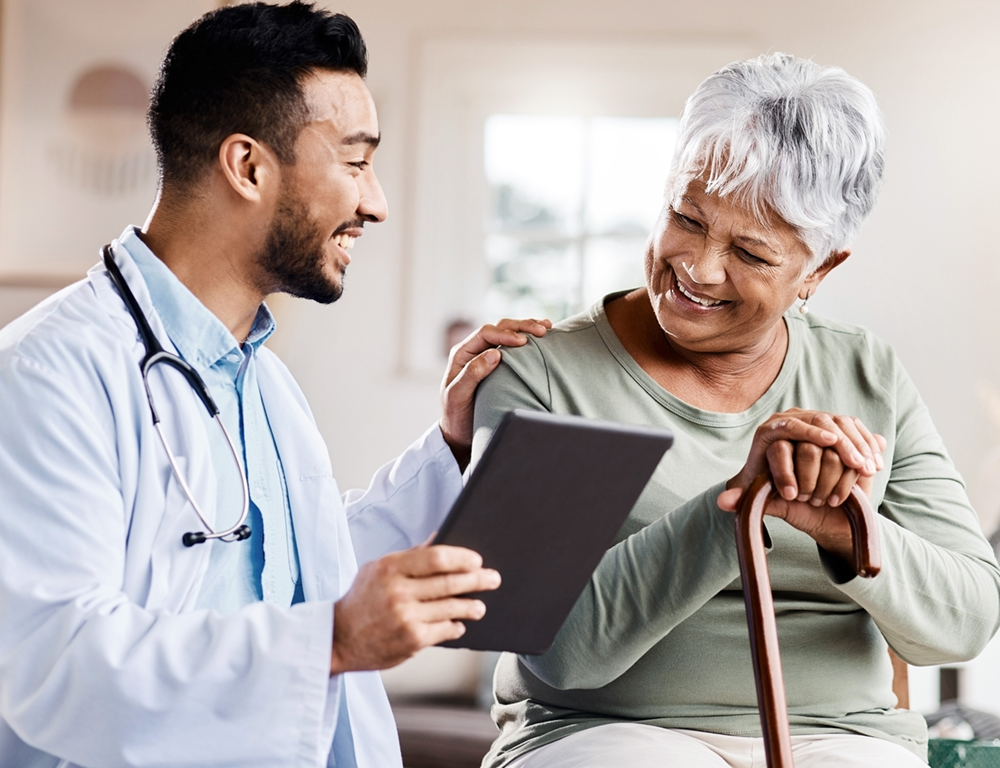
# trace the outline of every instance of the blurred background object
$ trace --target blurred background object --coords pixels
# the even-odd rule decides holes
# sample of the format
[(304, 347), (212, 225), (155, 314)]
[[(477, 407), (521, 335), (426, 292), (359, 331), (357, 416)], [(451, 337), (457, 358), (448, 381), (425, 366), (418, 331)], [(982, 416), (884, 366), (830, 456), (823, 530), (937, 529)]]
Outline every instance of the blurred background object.
[(171, 0), (167, 2), (138, 2), (134, 0), (3, 0), (0, 45), (0, 284), (59, 287), (77, 279), (97, 260), (97, 248), (119, 234), (126, 223), (143, 223), (156, 189), (155, 156), (146, 135), (145, 110), (162, 52), (174, 34), (199, 15), (216, 6), (214, 0)]

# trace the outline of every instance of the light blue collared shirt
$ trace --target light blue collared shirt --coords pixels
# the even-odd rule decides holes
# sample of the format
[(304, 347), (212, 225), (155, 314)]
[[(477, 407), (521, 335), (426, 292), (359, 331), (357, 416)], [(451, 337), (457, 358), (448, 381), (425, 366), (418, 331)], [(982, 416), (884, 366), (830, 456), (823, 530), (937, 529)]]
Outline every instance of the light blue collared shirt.
[[(136, 263), (147, 285), (153, 303), (179, 355), (202, 376), (218, 406), (223, 423), (241, 455), (250, 493), (249, 523), (253, 535), (243, 542), (210, 541), (212, 552), (196, 607), (212, 609), (225, 616), (259, 600), (286, 606), (302, 601), (299, 564), (283, 469), (257, 383), (257, 352), (276, 328), (268, 307), (262, 303), (246, 341), (241, 345), (219, 319), (198, 300), (150, 250), (133, 229), (120, 240)], [(214, 527), (219, 531), (235, 524), (241, 510), (240, 480), (230, 451), (221, 433), (211, 433), (212, 454), (218, 479), (218, 511)], [(197, 530), (198, 519), (192, 519), (192, 530)]]

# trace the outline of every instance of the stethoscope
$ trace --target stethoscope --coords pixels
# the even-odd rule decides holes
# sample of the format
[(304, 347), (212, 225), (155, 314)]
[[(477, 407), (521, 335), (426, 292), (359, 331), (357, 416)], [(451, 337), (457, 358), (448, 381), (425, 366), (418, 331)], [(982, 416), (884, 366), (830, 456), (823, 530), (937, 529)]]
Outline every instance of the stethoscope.
[[(210, 539), (219, 539), (226, 542), (243, 541), (251, 536), (251, 529), (245, 523), (249, 508), (249, 491), (247, 482), (237, 450), (221, 419), (219, 410), (206, 385), (196, 370), (179, 357), (164, 350), (157, 339), (113, 258), (111, 246), (107, 244), (103, 250), (103, 261), (116, 288), (136, 324), (147, 353), (139, 363), (153, 422), (174, 474), (184, 494), (209, 533), (200, 532), (188, 532), (182, 535), (183, 546), (190, 547)], [(174, 455), (165, 438), (148, 380), (149, 371), (158, 364), (164, 364), (176, 370), (186, 379), (221, 429), (237, 466), (243, 493), (242, 513), (234, 526), (222, 531), (215, 531), (206, 519), (194, 498), (188, 484), (180, 472)]]

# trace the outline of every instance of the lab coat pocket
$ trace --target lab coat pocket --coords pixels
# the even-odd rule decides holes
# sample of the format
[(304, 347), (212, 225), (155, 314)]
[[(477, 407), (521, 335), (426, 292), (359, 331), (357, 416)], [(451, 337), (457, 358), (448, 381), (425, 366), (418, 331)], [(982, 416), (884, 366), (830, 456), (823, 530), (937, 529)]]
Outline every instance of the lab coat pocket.
[[(182, 537), (188, 532), (205, 529), (175, 474), (171, 471), (166, 487), (163, 512), (150, 555), (151, 581), (146, 606), (149, 610), (164, 609), (175, 612), (193, 608), (202, 580), (207, 569), (211, 548), (216, 543), (208, 542), (190, 547), (183, 546)], [(208, 472), (192, 476), (188, 469), (195, 464), (180, 455), (176, 460), (178, 470), (187, 482), (210, 522), (214, 515), (215, 485)]]

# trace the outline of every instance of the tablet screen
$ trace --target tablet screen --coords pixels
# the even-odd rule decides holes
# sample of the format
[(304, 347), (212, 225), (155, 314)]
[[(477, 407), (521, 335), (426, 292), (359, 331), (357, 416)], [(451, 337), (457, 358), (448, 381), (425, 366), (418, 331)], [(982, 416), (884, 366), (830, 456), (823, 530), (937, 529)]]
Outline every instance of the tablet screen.
[(442, 526), (434, 543), (467, 547), (481, 553), (485, 565), (501, 572), (502, 584), (498, 591), (476, 594), (488, 607), (483, 620), (466, 622), (466, 634), (444, 646), (538, 654), (547, 650), (567, 615), (673, 441), (672, 433), (664, 429), (607, 422), (573, 416), (516, 410), (505, 416), (465, 487)]

